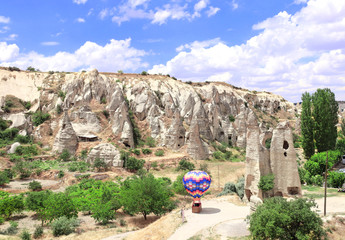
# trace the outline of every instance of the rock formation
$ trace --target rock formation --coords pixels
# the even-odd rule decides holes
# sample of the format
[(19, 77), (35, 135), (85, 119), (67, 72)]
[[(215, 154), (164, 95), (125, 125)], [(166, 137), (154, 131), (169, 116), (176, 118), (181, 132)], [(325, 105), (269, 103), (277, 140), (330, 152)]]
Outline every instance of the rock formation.
[(93, 164), (96, 159), (98, 158), (103, 159), (108, 166), (121, 167), (123, 166), (123, 162), (120, 158), (120, 152), (111, 144), (107, 143), (103, 143), (98, 145), (93, 148), (92, 149), (88, 155), (87, 160), (88, 163)]
[(68, 112), (66, 109), (64, 112), (64, 116), (62, 122), (61, 127), (55, 138), (54, 146), (53, 147), (53, 151), (60, 153), (64, 150), (68, 150), (71, 154), (74, 154), (77, 149), (78, 145), (78, 141), (76, 133), (73, 128), (71, 123), (69, 119)]
[(185, 135), (186, 131), (184, 127), (181, 119), (180, 114), (177, 110), (176, 112), (173, 121), (170, 127), (167, 132), (167, 133), (165, 137), (165, 145), (168, 147), (176, 150), (182, 147), (185, 143)]
[[(0, 68), (0, 78), (7, 79), (0, 82), (0, 105), (4, 105), (4, 95), (11, 94), (26, 101), (30, 101), (33, 106), (31, 110), (40, 109), (51, 114), (52, 118), (48, 125), (38, 131), (41, 126), (36, 127), (33, 131), (39, 139), (55, 138), (54, 150), (61, 151), (67, 147), (74, 153), (76, 141), (75, 134), (94, 134), (100, 137), (110, 138), (117, 143), (122, 143), (129, 147), (134, 147), (133, 124), (134, 120), (143, 137), (151, 136), (155, 139), (158, 146), (166, 146), (174, 149), (178, 149), (187, 144), (188, 148), (182, 148), (182, 152), (187, 150), (191, 157), (197, 159), (206, 159), (212, 151), (211, 145), (212, 141), (226, 142), (238, 147), (245, 148), (247, 144), (247, 132), (249, 115), (253, 111), (264, 114), (276, 113), (280, 111), (294, 117), (294, 106), (279, 96), (267, 92), (256, 93), (223, 83), (212, 82), (187, 84), (167, 76), (159, 75), (120, 74), (112, 73), (100, 73), (96, 70), (77, 73), (56, 73), (52, 74), (19, 72), (13, 73)], [(55, 113), (58, 106), (69, 109), (71, 122), (66, 123), (55, 136), (57, 124), (62, 118)], [(27, 87), (16, 90), (21, 82)], [(49, 128), (51, 134), (43, 134)], [(23, 128), (30, 132), (25, 124)], [(106, 120), (102, 115), (108, 115)]]
[[(273, 134), (260, 128), (257, 119), (253, 113), (250, 113), (249, 116), (247, 134), (246, 161), (246, 173), (245, 192), (246, 196), (249, 201), (253, 195), (264, 199), (264, 194), (261, 189), (257, 188), (261, 177), (273, 173), (275, 177), (275, 184), (273, 190), (265, 194), (278, 196), (301, 195), (301, 188), (296, 159), (296, 153), (293, 147), (292, 133), (287, 122), (281, 123), (273, 130)], [(266, 149), (265, 144), (266, 140), (272, 137), (270, 150)]]

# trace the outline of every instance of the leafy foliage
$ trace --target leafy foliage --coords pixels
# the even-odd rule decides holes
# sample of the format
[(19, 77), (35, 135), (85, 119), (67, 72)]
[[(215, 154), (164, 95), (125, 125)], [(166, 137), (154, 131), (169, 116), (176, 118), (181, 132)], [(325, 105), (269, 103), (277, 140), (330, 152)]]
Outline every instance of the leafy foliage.
[(146, 155), (153, 153), (152, 152), (152, 150), (150, 149), (144, 148), (143, 150), (142, 148), (142, 153)]
[(9, 179), (6, 173), (4, 172), (0, 172), (0, 186), (3, 186), (4, 184), (9, 183)]
[(79, 220), (78, 220), (75, 218), (67, 218), (66, 216), (62, 216), (52, 222), (51, 226), (53, 231), (53, 234), (55, 237), (63, 235), (68, 235), (73, 232), (75, 231), (75, 229), (79, 224)]
[(313, 113), (312, 113), (314, 120), (315, 126), (314, 124), (315, 134), (314, 136), (315, 140), (315, 144), (319, 152), (323, 152), (323, 151), (335, 149), (336, 142), (337, 136), (337, 129), (336, 125), (338, 124), (338, 104), (335, 100), (335, 95), (330, 89), (326, 88), (324, 89), (319, 89), (314, 93), (312, 97), (313, 107)]
[(106, 171), (108, 168), (107, 164), (105, 163), (104, 159), (96, 158), (92, 166), (93, 168), (98, 170), (99, 172), (102, 169)]
[(145, 221), (148, 214), (153, 213), (156, 215), (160, 215), (170, 210), (173, 203), (170, 197), (172, 194), (171, 189), (166, 187), (166, 183), (157, 179), (152, 175), (148, 174), (141, 177), (137, 177), (132, 179), (128, 179), (125, 186), (121, 188), (122, 203), (125, 211), (131, 214), (141, 213), (144, 217)]
[(37, 226), (35, 229), (33, 236), (35, 239), (40, 238), (43, 234), (43, 227), (41, 226)]
[(155, 143), (154, 137), (153, 139), (150, 135), (149, 137), (147, 137), (145, 141), (145, 145), (147, 145), (149, 147), (155, 147), (156, 145), (156, 141)]
[(232, 182), (230, 182), (226, 183), (224, 187), (222, 192), (217, 195), (217, 196), (221, 196), (233, 193), (236, 193), (242, 200), (244, 196), (244, 183), (245, 181), (244, 177), (242, 177), (237, 180), (236, 184)]
[(308, 160), (315, 152), (314, 141), (314, 121), (312, 115), (312, 99), (309, 93), (307, 92), (302, 95), (302, 104), (301, 123), (302, 143), (302, 147), (304, 151), (304, 154)]
[(186, 159), (181, 159), (179, 162), (177, 169), (178, 171), (180, 170), (184, 170), (184, 171), (186, 170), (191, 171), (195, 169), (195, 165), (193, 163)]
[(345, 179), (345, 174), (341, 172), (338, 172), (332, 171), (330, 172), (329, 173), (329, 179), (328, 183), (329, 183), (331, 187), (340, 188), (341, 188), (344, 183)]
[(135, 146), (136, 146), (140, 143), (141, 139), (141, 136), (140, 131), (134, 117), (133, 111), (131, 110), (129, 110), (128, 113), (131, 123), (133, 131), (133, 137)]
[(40, 182), (33, 180), (35, 181), (30, 182), (29, 185), (29, 189), (33, 191), (37, 191), (42, 190), (42, 186)]
[[(321, 152), (316, 154), (315, 154), (304, 164), (305, 168), (312, 176), (315, 175), (323, 175), (324, 170), (325, 172), (326, 164), (327, 152)], [(342, 154), (338, 151), (328, 151), (328, 169), (331, 169), (336, 162), (337, 162), (341, 155)]]
[(188, 195), (188, 193), (184, 187), (183, 182), (183, 178), (186, 173), (186, 171), (177, 176), (176, 180), (173, 183), (172, 187), (175, 193), (182, 195)]
[(275, 178), (273, 174), (269, 174), (267, 175), (261, 176), (259, 181), (258, 188), (265, 192), (268, 191), (272, 190), (274, 187), (274, 180)]
[(49, 113), (43, 113), (42, 111), (38, 111), (32, 115), (32, 120), (35, 126), (39, 126), (40, 125), (44, 122), (50, 119), (51, 117)]
[(0, 216), (6, 219), (10, 217), (15, 213), (19, 213), (23, 211), (24, 209), (23, 195), (4, 195), (0, 197)]
[(60, 155), (59, 158), (60, 160), (65, 161), (65, 162), (70, 160), (71, 156), (70, 152), (66, 149), (64, 149)]
[(143, 168), (144, 164), (145, 164), (145, 160), (141, 159), (138, 159), (134, 157), (129, 157), (127, 161), (127, 162), (124, 163), (126, 168), (129, 170), (133, 171), (137, 171)]
[(284, 239), (288, 240), (299, 239), (313, 239), (317, 240), (322, 239), (326, 236), (325, 232), (322, 227), (322, 220), (318, 214), (310, 209), (316, 206), (316, 204), (313, 200), (299, 199), (288, 201), (286, 199), (279, 197), (266, 199), (262, 205), (258, 206), (257, 210), (249, 217), (250, 223), (250, 228), (251, 236), (255, 239), (261, 240), (270, 239)]
[(164, 156), (164, 150), (160, 149), (156, 151), (155, 154), (157, 156)]
[(52, 193), (54, 194), (50, 194), (48, 198), (43, 202), (44, 208), (41, 212), (42, 220), (52, 222), (53, 220), (63, 216), (65, 216), (68, 218), (77, 217), (77, 209), (72, 200), (67, 194), (63, 193)]

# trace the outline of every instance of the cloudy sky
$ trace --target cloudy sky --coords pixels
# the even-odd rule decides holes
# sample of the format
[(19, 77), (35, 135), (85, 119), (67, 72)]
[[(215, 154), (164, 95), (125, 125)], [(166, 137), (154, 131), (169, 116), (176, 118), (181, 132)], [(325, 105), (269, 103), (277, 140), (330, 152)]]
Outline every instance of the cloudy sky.
[(345, 100), (345, 0), (181, 0), (1, 0), (0, 17), (0, 66), (16, 66), (22, 69), (32, 66), (43, 71), (78, 71), (96, 68), (100, 71), (113, 72), (120, 70), (131, 73), (139, 73), (144, 70), (153, 73), (169, 74), (184, 81), (224, 81), (236, 86), (259, 91), (267, 91), (282, 95), (289, 101), (298, 102), (305, 91), (312, 92), (319, 88), (329, 87), (336, 95), (337, 100)]

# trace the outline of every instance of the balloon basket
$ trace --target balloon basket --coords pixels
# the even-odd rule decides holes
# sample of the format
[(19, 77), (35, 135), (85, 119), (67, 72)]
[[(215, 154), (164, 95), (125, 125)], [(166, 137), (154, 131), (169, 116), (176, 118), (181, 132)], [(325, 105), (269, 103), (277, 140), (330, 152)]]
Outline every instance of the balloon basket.
[(192, 207), (192, 213), (200, 213), (202, 209), (202, 205), (200, 201), (194, 201)]

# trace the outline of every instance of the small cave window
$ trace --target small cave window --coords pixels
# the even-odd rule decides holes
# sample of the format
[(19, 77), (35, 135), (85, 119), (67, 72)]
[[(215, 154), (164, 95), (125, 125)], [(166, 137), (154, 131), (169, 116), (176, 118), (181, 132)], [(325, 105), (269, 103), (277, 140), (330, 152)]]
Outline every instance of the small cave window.
[(284, 139), (283, 148), (283, 149), (287, 150), (289, 147), (289, 143), (285, 140)]
[(287, 157), (287, 152), (284, 152), (284, 156)]

